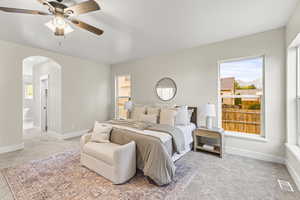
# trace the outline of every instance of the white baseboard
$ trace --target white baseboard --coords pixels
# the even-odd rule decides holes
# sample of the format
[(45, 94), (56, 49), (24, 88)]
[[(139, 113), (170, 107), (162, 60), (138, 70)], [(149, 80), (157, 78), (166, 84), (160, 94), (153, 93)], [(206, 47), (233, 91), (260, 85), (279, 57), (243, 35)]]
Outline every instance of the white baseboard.
[(299, 191), (300, 191), (300, 175), (298, 174), (297, 173), (293, 166), (287, 161), (285, 162), (287, 163), (285, 163), (289, 173), (294, 181)]
[(285, 164), (285, 159), (282, 157), (280, 157), (268, 154), (261, 153), (259, 152), (251, 151), (243, 149), (236, 148), (232, 147), (225, 147), (225, 152), (229, 154), (237, 155), (245, 157), (247, 157), (260, 160), (277, 163), (284, 164)]
[(79, 131), (66, 133), (62, 134), (62, 139), (68, 139), (81, 136), (85, 134), (86, 133), (88, 133), (89, 129), (84, 129), (86, 130), (81, 130)]
[(298, 169), (299, 169), (300, 163), (300, 147), (296, 145), (289, 144), (285, 144), (286, 150), (286, 161), (285, 163), (288, 170), (288, 171), (293, 179), (299, 191), (300, 191), (300, 177), (299, 170), (295, 170)]
[(74, 132), (70, 132), (62, 134), (52, 131), (48, 131), (47, 134), (48, 134), (55, 137), (56, 138), (62, 140), (70, 139), (75, 137), (79, 137), (88, 132), (90, 130), (88, 129), (84, 130), (82, 130)]
[(63, 140), (60, 133), (58, 133), (54, 131), (48, 130), (46, 133), (46, 135), (51, 136), (57, 139)]
[(0, 154), (5, 153), (11, 152), (23, 149), (24, 147), (24, 143), (20, 143), (22, 144), (13, 145), (2, 147), (0, 147)]

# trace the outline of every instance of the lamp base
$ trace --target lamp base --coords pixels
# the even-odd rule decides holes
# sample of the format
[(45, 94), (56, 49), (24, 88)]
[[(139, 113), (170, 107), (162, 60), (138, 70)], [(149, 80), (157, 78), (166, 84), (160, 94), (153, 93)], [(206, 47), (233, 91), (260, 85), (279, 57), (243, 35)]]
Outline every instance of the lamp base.
[(206, 128), (208, 129), (212, 129), (213, 127), (213, 118), (211, 117), (206, 117)]

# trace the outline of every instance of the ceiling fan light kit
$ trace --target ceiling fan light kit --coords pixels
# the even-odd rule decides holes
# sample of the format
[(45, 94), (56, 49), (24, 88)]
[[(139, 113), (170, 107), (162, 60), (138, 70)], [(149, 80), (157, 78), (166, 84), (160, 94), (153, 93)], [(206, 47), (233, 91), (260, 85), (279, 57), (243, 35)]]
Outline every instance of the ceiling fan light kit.
[(74, 31), (74, 29), (66, 22), (65, 22), (63, 18), (55, 17), (52, 20), (46, 23), (45, 22), (45, 26), (49, 28), (56, 36), (63, 36), (68, 34)]
[(23, 9), (13, 8), (0, 7), (0, 11), (12, 13), (32, 14), (34, 15), (53, 16), (53, 19), (45, 24), (56, 36), (63, 36), (70, 33), (75, 30), (68, 24), (71, 23), (77, 27), (84, 29), (88, 31), (97, 35), (102, 35), (104, 31), (93, 26), (76, 19), (74, 18), (78, 15), (100, 10), (100, 6), (98, 4), (95, 0), (88, 0), (84, 2), (73, 5), (69, 7), (63, 4), (63, 0), (50, 1), (44, 0), (36, 0), (48, 8), (49, 13), (44, 12), (40, 11)]

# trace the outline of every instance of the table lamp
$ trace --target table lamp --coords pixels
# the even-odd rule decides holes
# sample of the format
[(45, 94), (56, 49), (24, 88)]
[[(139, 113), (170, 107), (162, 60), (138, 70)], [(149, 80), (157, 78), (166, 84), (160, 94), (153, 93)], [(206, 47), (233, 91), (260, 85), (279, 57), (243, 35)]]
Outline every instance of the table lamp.
[(128, 111), (127, 116), (127, 120), (130, 116), (130, 112), (132, 111), (133, 107), (133, 101), (132, 103), (131, 98), (129, 98), (129, 101), (125, 102), (124, 109)]
[(207, 103), (209, 104), (206, 104), (205, 108), (206, 124), (206, 128), (211, 129), (212, 129), (213, 125), (213, 118), (216, 117), (216, 109), (214, 104)]

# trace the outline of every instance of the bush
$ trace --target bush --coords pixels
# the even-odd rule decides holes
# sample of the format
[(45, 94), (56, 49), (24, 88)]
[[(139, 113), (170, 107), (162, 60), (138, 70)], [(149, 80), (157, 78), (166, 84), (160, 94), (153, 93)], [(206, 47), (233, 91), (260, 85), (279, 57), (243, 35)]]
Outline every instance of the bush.
[(236, 98), (234, 99), (234, 103), (237, 107), (237, 105), (241, 105), (242, 103), (242, 99), (240, 98)]
[(251, 104), (253, 105), (249, 105), (248, 109), (253, 110), (260, 110), (261, 106), (260, 104)]

